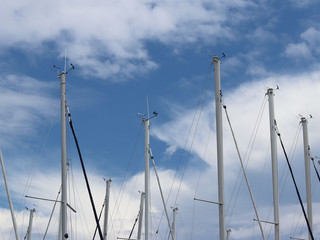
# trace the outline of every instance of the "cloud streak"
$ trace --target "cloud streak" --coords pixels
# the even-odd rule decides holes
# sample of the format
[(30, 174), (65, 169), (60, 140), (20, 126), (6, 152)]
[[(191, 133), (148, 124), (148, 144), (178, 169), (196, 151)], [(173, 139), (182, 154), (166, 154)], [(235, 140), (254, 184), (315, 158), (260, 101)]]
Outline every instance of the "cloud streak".
[(159, 42), (166, 45), (180, 46), (201, 41), (210, 42), (214, 39), (232, 39), (234, 35), (230, 27), (246, 20), (244, 12), (256, 7), (253, 3), (241, 0), (209, 2), (205, 1), (150, 1), (122, 1), (96, 1), (88, 3), (84, 1), (58, 1), (54, 3), (41, 3), (35, 2), (26, 4), (22, 1), (17, 1), (5, 4), (0, 11), (0, 20), (7, 23), (0, 26), (0, 30), (4, 37), (0, 41), (0, 47), (5, 48), (31, 49), (36, 52), (40, 49), (49, 51), (48, 45), (57, 49), (68, 48), (68, 55), (74, 64), (78, 65), (86, 75), (90, 74), (100, 78), (116, 81), (126, 81), (134, 75), (147, 73), (157, 68), (158, 64), (150, 57), (147, 46), (150, 41)]
[(18, 141), (19, 143), (19, 137), (30, 135), (31, 136), (37, 136), (33, 131), (38, 131), (37, 125), (44, 119), (48, 119), (49, 116), (54, 116), (57, 112), (56, 103), (56, 99), (50, 95), (55, 89), (53, 84), (41, 81), (27, 76), (19, 75), (7, 75), (0, 78), (0, 89), (1, 93), (0, 100), (0, 112), (1, 116), (0, 123), (0, 132), (2, 136), (0, 142), (2, 146), (8, 147), (8, 144)]

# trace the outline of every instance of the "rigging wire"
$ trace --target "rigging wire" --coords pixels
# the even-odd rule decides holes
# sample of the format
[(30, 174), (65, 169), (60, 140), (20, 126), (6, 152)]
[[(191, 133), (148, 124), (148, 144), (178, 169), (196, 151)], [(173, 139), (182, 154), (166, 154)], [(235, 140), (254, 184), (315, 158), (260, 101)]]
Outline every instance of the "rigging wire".
[[(149, 146), (149, 152), (152, 162), (155, 172), (157, 180), (158, 186), (160, 191), (161, 197), (164, 207), (168, 223), (168, 227), (169, 225), (171, 235), (173, 236), (172, 225), (171, 227), (170, 221), (167, 210), (166, 205), (164, 198), (162, 189), (160, 183), (159, 177), (157, 172), (155, 163), (151, 148)], [(174, 237), (173, 238), (172, 236), (173, 240), (175, 240)]]
[[(255, 141), (262, 118), (267, 101), (266, 95), (265, 94), (259, 110), (258, 115), (255, 122), (246, 151), (244, 158), (245, 160), (245, 169), (246, 169), (249, 162), (252, 151)], [(243, 175), (241, 175), (241, 169), (239, 169), (237, 177), (236, 184), (234, 185), (230, 200), (227, 206), (226, 212), (228, 212), (234, 195), (237, 187), (237, 190), (236, 194), (232, 207), (231, 212), (229, 215), (228, 224), (226, 225), (230, 225), (231, 218), (233, 214), (237, 200), (239, 196), (240, 190), (242, 183), (243, 179)], [(238, 189), (237, 186), (237, 184), (238, 185)], [(240, 178), (240, 183), (239, 181)]]
[[(297, 230), (300, 224), (300, 223), (302, 216), (302, 212), (300, 212), (298, 220), (296, 225), (295, 230)], [(312, 194), (313, 194), (315, 190), (315, 185), (316, 187), (315, 182), (316, 176), (314, 176), (312, 182), (313, 187)], [(301, 225), (299, 235), (297, 236), (301, 237), (302, 236), (302, 232), (304, 228), (303, 225)], [(290, 233), (292, 235), (294, 235), (296, 231), (292, 232), (292, 229)], [(296, 209), (298, 206), (297, 204)]]
[(274, 119), (275, 128), (277, 136), (278, 134), (279, 140), (280, 142), (286, 159), (290, 172), (295, 188), (300, 204), (301, 207), (305, 218), (306, 224), (307, 224), (309, 233), (312, 240), (314, 240), (314, 237), (309, 223), (308, 218), (305, 211), (301, 197), (295, 180), (291, 166), (283, 143), (281, 137), (276, 121)]
[[(301, 130), (301, 123), (299, 122), (291, 147), (289, 152), (290, 164), (291, 164), (294, 158), (295, 153), (297, 146), (298, 141), (300, 136)], [(281, 201), (284, 192), (288, 177), (289, 173), (289, 170), (284, 167), (286, 166), (283, 166), (283, 170), (281, 171), (280, 182), (279, 180), (279, 185), (282, 185), (282, 189), (280, 191), (279, 197), (279, 201)], [(270, 217), (273, 207), (271, 206), (268, 213), (267, 218), (268, 221)], [(292, 222), (291, 229), (291, 233), (295, 220), (296, 214), (294, 214), (294, 218)], [(268, 237), (271, 235), (272, 228), (269, 228)], [(296, 206), (295, 213), (298, 209), (298, 206)], [(284, 181), (283, 186), (281, 183)], [(285, 172), (286, 173), (285, 177), (284, 177)]]
[(249, 193), (251, 198), (252, 204), (254, 208), (255, 214), (259, 224), (260, 229), (262, 236), (263, 239), (265, 240), (265, 236), (264, 233), (259, 216), (255, 203), (253, 196), (248, 179), (246, 173), (245, 169), (240, 153), (237, 142), (235, 138), (234, 132), (231, 125), (230, 119), (228, 114), (226, 105), (223, 105), (223, 107), (225, 110), (225, 112), (228, 122), (233, 138), (237, 151), (239, 159), (241, 164), (241, 169), (242, 167), (244, 177), (246, 181)]
[[(184, 236), (184, 239), (188, 239), (187, 233), (186, 230), (183, 219), (182, 220), (182, 216), (178, 210), (177, 212), (179, 217), (182, 227), (184, 234), (185, 238)], [(175, 231), (176, 233), (177, 235), (177, 231)], [(177, 238), (178, 240), (178, 237)]]
[[(127, 205), (124, 212), (127, 213), (129, 208), (130, 208), (130, 204), (133, 198), (134, 194), (136, 191), (136, 189), (138, 178), (135, 178), (135, 180), (132, 187), (131, 186), (131, 191), (129, 199), (127, 202)], [(124, 219), (122, 219), (121, 221), (121, 225), (120, 229), (121, 227), (124, 231)], [(143, 163), (141, 160), (140, 164), (140, 168), (142, 167)]]
[[(195, 210), (195, 201), (193, 201), (193, 205), (192, 218), (191, 231), (190, 235), (190, 239), (194, 238), (193, 237), (194, 224)], [(211, 131), (209, 131), (209, 132), (206, 144), (204, 153), (203, 158), (204, 159), (206, 159), (207, 152), (209, 141), (211, 135)], [(199, 174), (195, 190), (194, 197), (195, 198), (197, 194), (200, 181), (201, 174), (199, 171)], [(213, 124), (213, 117), (212, 119), (211, 118)]]
[[(85, 215), (83, 206), (81, 200), (82, 199), (80, 196), (79, 191), (77, 187), (74, 175), (73, 169), (72, 167), (67, 169), (71, 170), (67, 172), (70, 172), (70, 176), (72, 180), (71, 181), (75, 184), (71, 185), (73, 186), (74, 206), (75, 208), (79, 208), (78, 207), (76, 199), (76, 197), (79, 201), (79, 205), (80, 209), (79, 213), (81, 210), (82, 215), (81, 214), (77, 215), (79, 216), (79, 220), (81, 225), (82, 233), (87, 235), (86, 239), (89, 239), (89, 232), (90, 232), (88, 227), (88, 223), (87, 223)], [(87, 231), (85, 234), (84, 229), (88, 230)], [(82, 217), (83, 215), (84, 217), (84, 223)], [(75, 236), (75, 239), (77, 239), (77, 236)], [(75, 231), (76, 233), (78, 232), (76, 231)], [(77, 228), (77, 223), (76, 226)]]
[[(209, 82), (210, 84), (209, 74), (211, 71), (212, 65), (210, 65), (202, 92), (198, 101), (197, 105), (187, 136), (185, 143), (180, 155), (179, 160), (178, 166), (175, 172), (175, 173), (168, 195), (166, 202), (166, 205), (168, 202), (175, 182), (178, 175), (179, 170), (182, 164), (183, 157), (186, 151), (188, 150), (186, 150), (190, 135), (191, 135), (196, 119), (197, 114), (199, 114), (198, 120), (196, 123), (192, 141), (191, 142), (183, 171), (180, 181), (177, 193), (174, 204), (175, 206), (177, 201), (181, 187), (185, 172), (188, 165), (195, 136), (199, 122), (203, 107), (205, 96), (206, 98)], [(158, 229), (160, 225), (164, 216), (164, 211), (162, 211), (162, 214), (159, 222)]]
[(134, 222), (133, 226), (129, 235), (128, 240), (130, 240), (135, 227), (139, 217), (139, 214), (138, 214)]
[(320, 176), (318, 171), (314, 162), (314, 157), (311, 157), (312, 162), (316, 173), (317, 177), (320, 183)]
[[(133, 198), (133, 196), (135, 192), (137, 184), (138, 178), (135, 178), (135, 180), (131, 187), (130, 186), (131, 190), (131, 191), (129, 199), (127, 202), (127, 203), (126, 207), (124, 211), (125, 215), (127, 213), (129, 208), (130, 208), (130, 204)], [(119, 236), (121, 229), (123, 232), (123, 234), (125, 234), (124, 223), (124, 218), (121, 218), (120, 223), (119, 234), (118, 234)], [(141, 169), (143, 164), (143, 161), (141, 161), (140, 164), (139, 169)], [(125, 187), (127, 184), (126, 182)], [(120, 202), (119, 205), (120, 207)]]
[(98, 224), (99, 235), (101, 239), (102, 240), (103, 240), (103, 236), (102, 233), (98, 219), (95, 207), (93, 200), (93, 199), (90, 188), (87, 176), (84, 165), (82, 158), (82, 157), (79, 146), (76, 135), (74, 130), (72, 121), (70, 113), (68, 109), (69, 124), (71, 128), (74, 138), (78, 152), (82, 168), (86, 183), (89, 194), (90, 199), (92, 207), (94, 214), (96, 222), (97, 226)]
[[(290, 163), (292, 163), (295, 152), (296, 151), (297, 145), (300, 135), (302, 127), (301, 122), (299, 122), (296, 132), (291, 148), (289, 152), (290, 160), (291, 158)], [(289, 171), (287, 171), (287, 173), (285, 177), (284, 182), (281, 193), (280, 194), (280, 200), (283, 194), (284, 188), (285, 190), (286, 182), (288, 177)], [(283, 170), (280, 179), (280, 186), (283, 180), (284, 172)]]
[[(103, 210), (105, 205), (105, 201), (104, 201), (101, 208), (98, 219), (99, 221), (100, 222)], [(96, 226), (93, 236), (92, 240), (94, 240), (98, 229), (97, 230), (97, 226)]]
[(45, 240), (47, 234), (52, 218), (57, 202), (61, 191), (61, 186), (60, 188), (57, 195), (56, 199), (54, 203), (53, 208), (51, 212), (47, 226), (45, 232), (43, 239), (44, 240)]
[[(314, 194), (316, 183), (315, 184), (316, 176), (319, 181), (320, 181), (319, 177), (318, 172), (314, 163), (314, 158), (312, 157), (310, 158), (313, 163), (315, 170), (317, 174), (318, 175), (314, 175), (312, 182), (313, 187), (312, 194)], [(295, 229), (298, 229), (298, 226), (300, 222), (302, 215), (302, 213), (300, 213)], [(300, 233), (299, 237), (301, 237), (303, 229), (303, 227), (302, 225), (300, 229)], [(310, 155), (312, 155), (310, 149), (310, 148), (309, 146)], [(291, 228), (291, 232), (292, 234), (292, 230)]]
[[(202, 92), (202, 94), (199, 100), (196, 112), (195, 113), (194, 116), (192, 123), (192, 125), (193, 125), (196, 115), (197, 110), (198, 111), (199, 111), (198, 117), (195, 128), (194, 132), (189, 149), (188, 154), (183, 171), (180, 181), (179, 186), (174, 204), (175, 206), (177, 202), (177, 201), (180, 191), (182, 183), (190, 158), (191, 154), (191, 150), (192, 150), (195, 137), (198, 127), (202, 112), (204, 104), (204, 100), (207, 94), (208, 88), (208, 86), (210, 82), (207, 74), (207, 80)], [(191, 126), (190, 129), (189, 134), (190, 132), (191, 134)], [(185, 147), (187, 142), (186, 140)], [(188, 133), (188, 137), (187, 137), (188, 139), (189, 135)], [(183, 153), (185, 150), (184, 148)], [(182, 154), (181, 157), (182, 159)], [(202, 103), (201, 101), (202, 99)]]
[[(29, 172), (27, 178), (22, 196), (22, 199), (27, 194), (31, 185), (31, 183), (33, 179), (33, 174), (36, 164), (38, 164), (41, 158), (41, 154), (43, 153), (44, 149), (45, 148), (50, 134), (54, 124), (55, 120), (53, 117), (49, 127), (49, 128), (46, 134), (46, 136), (44, 130), (43, 131), (43, 136), (40, 138), (43, 139), (43, 143), (41, 139), (42, 145), (43, 146), (38, 146), (41, 147), (38, 157), (34, 158)], [(51, 110), (48, 112), (52, 111), (53, 107), (53, 102), (54, 102), (53, 100), (49, 109)], [(51, 114), (46, 114), (49, 115)], [(38, 144), (40, 145), (40, 143)]]
[[(116, 235), (114, 231), (114, 220), (116, 215), (119, 215), (120, 207), (127, 183), (127, 179), (129, 178), (129, 170), (132, 165), (134, 156), (135, 156), (136, 151), (139, 140), (140, 139), (143, 127), (143, 125), (141, 125), (139, 130), (138, 133), (137, 137), (135, 141), (134, 147), (131, 153), (127, 167), (123, 178), (122, 181), (118, 196), (117, 197), (115, 201), (115, 206), (111, 214), (110, 219), (112, 223), (111, 226), (112, 230), (114, 235)], [(121, 228), (119, 228), (118, 236), (120, 234)]]
[[(73, 229), (72, 222), (73, 224), (72, 217), (72, 216), (68, 210), (68, 214), (67, 215), (69, 219), (69, 223), (71, 224), (68, 224), (69, 229), (70, 227), (69, 233), (70, 231), (70, 237), (73, 237)], [(69, 203), (71, 199), (70, 195), (71, 197), (71, 185), (70, 187), (71, 181), (69, 180), (69, 176), (67, 173), (67, 177), (68, 191), (68, 201)], [(68, 162), (67, 163), (67, 168), (69, 169), (70, 166)], [(68, 170), (67, 171), (68, 173)]]
[[(70, 132), (67, 128), (66, 132), (66, 136), (67, 146), (66, 152), (67, 160), (66, 158), (67, 170), (67, 179), (68, 189), (67, 187), (68, 192), (68, 196), (67, 198), (69, 203), (71, 203), (72, 199), (71, 189), (71, 184), (72, 184), (74, 190), (74, 184), (71, 183), (75, 183), (72, 181), (71, 182), (69, 171), (70, 173), (70, 169), (72, 169), (71, 160), (71, 150), (70, 146), (71, 146)], [(70, 229), (70, 237), (73, 238), (74, 236), (73, 228), (73, 224), (71, 212), (70, 210), (69, 212), (67, 208), (68, 213), (67, 212), (67, 216), (69, 217), (69, 222), (68, 226)], [(76, 207), (75, 203), (72, 207)]]
[[(42, 135), (40, 138), (39, 147), (41, 147), (40, 152), (39, 152), (37, 157), (33, 158), (33, 160), (28, 174), (27, 177), (22, 195), (21, 194), (21, 199), (24, 199), (24, 204), (26, 207), (26, 201), (25, 194), (26, 196), (29, 190), (34, 176), (34, 172), (37, 165), (38, 165), (41, 158), (41, 156), (45, 148), (55, 120), (52, 117), (52, 120), (48, 130), (46, 134), (45, 133), (44, 127), (42, 131)], [(22, 228), (21, 230), (21, 234), (20, 238), (22, 239), (23, 238), (23, 234), (24, 228), (23, 229), (24, 223), (25, 212), (23, 210), (22, 215), (22, 219), (21, 224)], [(49, 113), (53, 110), (53, 106), (54, 100), (52, 100), (48, 111)], [(49, 116), (51, 114), (46, 114), (46, 116)], [(17, 217), (19, 214), (18, 212)]]

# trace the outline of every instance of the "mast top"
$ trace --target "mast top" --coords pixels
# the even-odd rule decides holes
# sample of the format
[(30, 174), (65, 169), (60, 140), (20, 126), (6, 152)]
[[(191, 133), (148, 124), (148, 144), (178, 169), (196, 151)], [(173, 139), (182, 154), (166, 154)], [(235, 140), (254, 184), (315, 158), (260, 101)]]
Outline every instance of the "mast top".
[(307, 119), (305, 117), (301, 116), (301, 122), (307, 122)]
[(272, 88), (268, 88), (267, 91), (267, 93), (272, 94), (274, 89)]
[(217, 56), (212, 56), (212, 60), (211, 64), (218, 63), (219, 61), (219, 57)]

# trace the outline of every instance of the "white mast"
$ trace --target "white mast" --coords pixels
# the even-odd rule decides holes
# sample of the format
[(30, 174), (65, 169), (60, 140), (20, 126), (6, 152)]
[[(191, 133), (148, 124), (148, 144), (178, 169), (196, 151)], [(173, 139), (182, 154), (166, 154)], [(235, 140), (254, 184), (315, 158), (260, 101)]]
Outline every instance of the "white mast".
[(140, 203), (139, 218), (138, 228), (137, 239), (140, 240), (141, 240), (141, 230), (142, 226), (143, 214), (143, 208), (144, 204), (145, 194), (144, 192), (141, 192), (141, 199)]
[(219, 212), (219, 230), (220, 240), (225, 240), (225, 216), (224, 193), (224, 178), (223, 155), (223, 143), (222, 120), (222, 106), (220, 78), (220, 60), (215, 55), (213, 58), (215, 81), (215, 94), (216, 116), (216, 125), (217, 147), (217, 157), (218, 179), (218, 190)]
[(61, 180), (62, 184), (61, 195), (61, 232), (59, 238), (60, 239), (66, 239), (68, 238), (67, 227), (67, 178), (66, 145), (66, 73), (65, 71), (59, 75), (58, 76), (58, 77), (61, 81)]
[(268, 88), (267, 93), (269, 101), (269, 112), (270, 130), (271, 152), (272, 167), (273, 187), (273, 193), (274, 213), (275, 235), (275, 240), (280, 240), (280, 235), (279, 208), (279, 203), (278, 182), (278, 169), (277, 150), (276, 137), (275, 124), (274, 103), (274, 97), (273, 88)]
[(104, 240), (108, 239), (107, 238), (107, 236), (108, 218), (109, 207), (110, 191), (110, 185), (112, 181), (113, 180), (109, 179), (106, 182), (106, 190), (105, 203), (105, 207), (104, 224), (104, 235), (103, 233)]
[(1, 151), (0, 149), (0, 160), (3, 174), (6, 190), (9, 204), (11, 213), (12, 220), (15, 234), (16, 240), (19, 240), (18, 234), (16, 221), (13, 208), (11, 197), (7, 181), (5, 170), (4, 164)]
[(176, 216), (178, 209), (176, 206), (174, 209), (173, 207), (173, 218), (172, 229), (173, 231), (172, 230), (173, 239), (177, 240), (176, 239)]
[(149, 221), (150, 211), (149, 207), (150, 195), (150, 171), (149, 160), (150, 142), (150, 138), (149, 134), (150, 130), (150, 123), (149, 119), (142, 119), (143, 123), (145, 126), (145, 240), (149, 240)]
[(35, 209), (31, 209), (30, 211), (29, 220), (29, 224), (27, 232), (27, 240), (31, 240), (32, 226), (34, 213), (35, 211)]
[(227, 234), (227, 240), (229, 240), (231, 232), (231, 229), (228, 229), (226, 230)]
[[(311, 182), (310, 163), (310, 154), (309, 150), (308, 131), (308, 122), (306, 118), (302, 117), (301, 120), (302, 127), (303, 131), (304, 154), (305, 166), (305, 170), (306, 188), (307, 208), (307, 214), (310, 227), (310, 228), (313, 233), (313, 224), (312, 209), (312, 205), (311, 186)], [(310, 233), (309, 234), (309, 238), (310, 240), (312, 239)]]

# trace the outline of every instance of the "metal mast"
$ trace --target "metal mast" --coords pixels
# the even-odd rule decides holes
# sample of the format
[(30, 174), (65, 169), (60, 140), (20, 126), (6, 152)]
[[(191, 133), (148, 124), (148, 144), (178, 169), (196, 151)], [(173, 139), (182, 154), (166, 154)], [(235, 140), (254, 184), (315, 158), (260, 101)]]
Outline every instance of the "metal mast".
[(103, 235), (104, 239), (105, 240), (107, 239), (107, 235), (108, 219), (109, 206), (110, 192), (110, 185), (112, 181), (113, 180), (109, 179), (106, 182), (106, 191), (105, 202), (105, 206), (104, 223), (104, 231)]
[[(305, 166), (305, 170), (306, 188), (307, 208), (307, 214), (310, 227), (310, 228), (313, 233), (313, 224), (312, 209), (312, 205), (311, 186), (311, 182), (310, 163), (310, 154), (309, 150), (308, 131), (308, 122), (306, 118), (302, 117), (301, 120), (302, 127), (303, 131), (304, 154)], [(309, 238), (310, 240), (312, 239), (309, 232)]]
[(273, 187), (273, 193), (274, 213), (275, 235), (275, 240), (280, 240), (280, 235), (279, 208), (279, 203), (278, 182), (278, 169), (277, 150), (276, 137), (275, 124), (274, 103), (274, 97), (273, 88), (268, 88), (267, 93), (269, 101), (269, 112), (270, 130), (271, 152), (272, 167)]
[(224, 193), (224, 178), (223, 155), (223, 143), (222, 120), (222, 106), (220, 78), (220, 61), (217, 56), (214, 56), (212, 61), (214, 65), (215, 87), (215, 94), (216, 116), (216, 123), (217, 153), (217, 157), (218, 179), (218, 190), (219, 212), (219, 230), (220, 240), (225, 240), (225, 216)]
[(178, 209), (176, 206), (174, 209), (173, 207), (173, 220), (172, 227), (173, 233), (172, 231), (173, 237), (173, 239), (177, 240), (176, 239), (176, 216)]
[(7, 181), (5, 170), (4, 164), (1, 151), (0, 149), (0, 160), (3, 174), (6, 190), (9, 204), (11, 213), (12, 220), (15, 234), (16, 240), (19, 240), (18, 234), (16, 221), (13, 208), (11, 197)]
[(27, 240), (31, 240), (32, 226), (34, 213), (35, 211), (35, 209), (31, 209), (30, 211), (29, 220), (29, 224), (27, 232)]
[(142, 121), (145, 126), (145, 240), (149, 240), (149, 224), (150, 208), (149, 210), (150, 202), (149, 204), (150, 198), (150, 164), (149, 160), (150, 144), (150, 123), (149, 119), (143, 119)]
[(60, 239), (66, 239), (68, 238), (67, 227), (67, 177), (66, 144), (66, 73), (65, 71), (59, 75), (58, 76), (58, 77), (61, 81), (61, 180), (62, 184), (61, 195), (61, 234)]
[(141, 240), (141, 230), (142, 226), (143, 214), (143, 208), (144, 204), (145, 194), (144, 192), (141, 192), (141, 199), (140, 203), (139, 218), (138, 228), (137, 239), (140, 240)]

